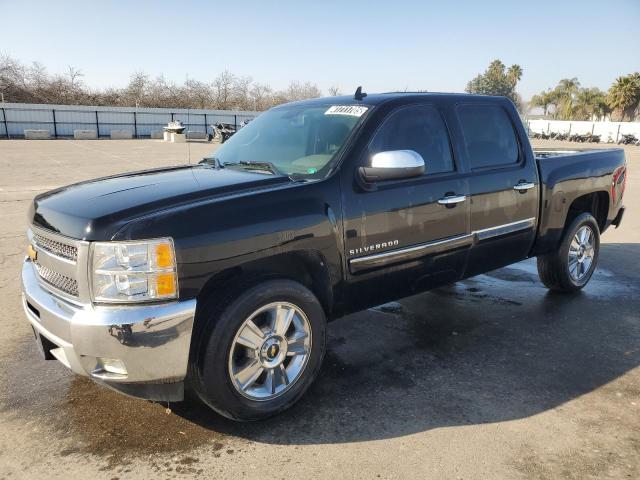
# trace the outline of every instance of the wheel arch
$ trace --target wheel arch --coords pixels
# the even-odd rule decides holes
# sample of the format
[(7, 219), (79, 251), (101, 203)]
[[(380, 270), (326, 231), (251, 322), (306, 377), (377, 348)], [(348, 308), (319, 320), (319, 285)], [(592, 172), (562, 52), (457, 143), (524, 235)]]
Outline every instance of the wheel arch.
[(605, 231), (609, 224), (609, 214), (611, 202), (609, 194), (606, 190), (598, 190), (574, 197), (572, 200), (560, 191), (548, 200), (543, 200), (540, 215), (540, 223), (536, 241), (529, 256), (535, 256), (555, 251), (564, 237), (568, 228), (576, 217), (583, 213), (590, 213), (595, 218), (601, 233)]
[(268, 279), (281, 278), (289, 279), (300, 283), (315, 294), (329, 318), (333, 307), (333, 285), (327, 262), (320, 252), (312, 250), (300, 250), (268, 256), (246, 262), (226, 269), (216, 273), (204, 284), (197, 297), (199, 304), (208, 300), (219, 291), (228, 289), (233, 285), (245, 285), (250, 286)]
[(231, 302), (239, 289), (248, 288), (265, 281), (275, 279), (288, 279), (298, 282), (310, 290), (318, 299), (328, 320), (333, 308), (333, 285), (327, 262), (319, 251), (303, 250), (282, 253), (253, 260), (230, 267), (216, 273), (204, 284), (197, 296), (197, 304), (193, 327), (192, 339), (190, 347), (188, 385), (192, 389), (192, 383), (199, 374), (197, 367), (209, 332), (214, 326), (209, 320), (213, 311), (218, 311)]
[(604, 191), (596, 191), (575, 198), (568, 208), (564, 226), (565, 231), (577, 216), (583, 213), (589, 213), (595, 218), (601, 233), (607, 226), (607, 220), (609, 211), (610, 201), (608, 192)]

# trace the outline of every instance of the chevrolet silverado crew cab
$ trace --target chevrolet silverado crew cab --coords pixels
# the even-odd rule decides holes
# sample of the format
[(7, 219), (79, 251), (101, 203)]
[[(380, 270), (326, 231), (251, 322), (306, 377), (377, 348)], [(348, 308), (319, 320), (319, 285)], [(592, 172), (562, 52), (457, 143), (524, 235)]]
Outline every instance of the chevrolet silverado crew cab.
[(82, 182), (36, 196), (30, 210), (29, 251), (22, 268), (23, 307), (45, 359), (57, 359), (72, 371), (126, 394), (158, 401), (181, 401), (187, 388), (218, 413), (236, 420), (255, 420), (275, 414), (294, 404), (314, 381), (325, 353), (327, 320), (485, 272), (535, 256), (541, 280), (551, 290), (575, 293), (589, 282), (598, 260), (601, 233), (622, 221), (626, 164), (622, 150), (556, 151), (534, 152), (514, 105), (507, 98), (456, 94), (364, 94), (358, 91), (354, 97), (333, 97), (286, 104), (263, 113), (198, 164), (148, 170)]

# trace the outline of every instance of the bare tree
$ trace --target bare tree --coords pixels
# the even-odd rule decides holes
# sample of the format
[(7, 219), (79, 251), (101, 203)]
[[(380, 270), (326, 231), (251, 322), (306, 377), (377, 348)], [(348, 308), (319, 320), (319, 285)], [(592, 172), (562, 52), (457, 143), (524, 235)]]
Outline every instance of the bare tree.
[[(64, 74), (49, 74), (43, 64), (35, 62), (31, 66), (26, 66), (8, 55), (0, 53), (0, 89), (6, 101), (14, 102), (61, 104), (110, 105), (156, 107), (232, 109), (255, 110), (260, 111), (285, 102), (317, 97), (322, 93), (318, 86), (310, 82), (292, 82), (286, 89), (276, 92), (268, 85), (253, 81), (250, 77), (237, 76), (228, 71), (222, 72), (210, 83), (188, 78), (181, 84), (169, 81), (162, 74), (153, 79), (146, 73), (138, 71), (132, 74), (126, 87), (95, 90), (88, 88), (83, 81), (84, 76), (81, 70), (70, 66)], [(332, 95), (339, 94), (339, 87), (333, 87), (329, 90)]]
[(236, 77), (233, 86), (233, 108), (240, 110), (248, 110), (252, 108), (251, 105), (250, 92), (252, 81), (251, 77)]
[(213, 90), (214, 94), (215, 108), (222, 109), (231, 109), (233, 98), (233, 86), (237, 78), (231, 73), (226, 70), (217, 76), (213, 83)]
[(75, 68), (72, 66), (68, 66), (68, 74), (71, 87), (74, 88), (80, 87), (82, 82), (81, 79), (84, 75), (80, 70)]
[(294, 101), (320, 97), (322, 93), (320, 89), (316, 85), (309, 82), (301, 83), (296, 81), (292, 81), (289, 86), (285, 92), (285, 97), (290, 101)]
[(330, 86), (328, 90), (330, 96), (337, 96), (341, 95), (340, 88), (337, 86)]
[(145, 72), (134, 72), (130, 78), (129, 84), (125, 88), (124, 90), (120, 92), (120, 103), (126, 105), (131, 105), (146, 106), (146, 96), (147, 96), (150, 84), (149, 77)]
[(251, 110), (257, 111), (261, 111), (270, 108), (273, 104), (273, 92), (270, 86), (263, 84), (258, 83), (254, 83), (251, 87), (250, 92), (249, 91), (251, 106)]
[(184, 93), (185, 101), (189, 108), (198, 108), (203, 109), (212, 104), (213, 98), (213, 93), (210, 85), (193, 79), (186, 79), (184, 87)]

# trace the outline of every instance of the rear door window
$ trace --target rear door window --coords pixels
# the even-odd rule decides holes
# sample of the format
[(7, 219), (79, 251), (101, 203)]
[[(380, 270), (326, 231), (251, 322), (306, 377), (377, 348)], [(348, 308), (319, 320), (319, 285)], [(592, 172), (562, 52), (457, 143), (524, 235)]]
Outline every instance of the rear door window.
[(454, 171), (454, 164), (447, 130), (444, 122), (438, 110), (434, 106), (416, 105), (417, 106), (402, 107), (391, 114), (376, 133), (369, 146), (369, 154), (373, 155), (382, 151), (403, 150), (412, 150), (420, 154), (425, 162), (425, 174), (427, 175)]
[(461, 126), (465, 144), (472, 170), (490, 167), (498, 167), (510, 165), (517, 163), (519, 159), (519, 151), (517, 139), (513, 126), (506, 111), (498, 105), (462, 105), (457, 107), (457, 115)]

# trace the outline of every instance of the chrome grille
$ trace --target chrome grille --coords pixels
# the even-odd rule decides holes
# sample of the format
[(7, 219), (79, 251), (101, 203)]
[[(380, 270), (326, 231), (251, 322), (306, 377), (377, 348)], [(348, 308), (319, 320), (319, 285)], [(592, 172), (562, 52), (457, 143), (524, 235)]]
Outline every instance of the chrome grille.
[(40, 277), (44, 282), (61, 291), (69, 295), (78, 297), (78, 284), (76, 280), (61, 274), (35, 262), (34, 263)]
[(34, 232), (33, 239), (37, 247), (59, 257), (76, 262), (77, 260), (78, 252), (77, 247), (60, 242), (43, 236)]

